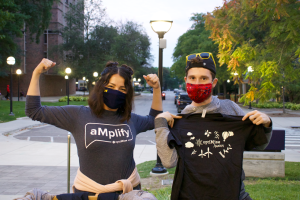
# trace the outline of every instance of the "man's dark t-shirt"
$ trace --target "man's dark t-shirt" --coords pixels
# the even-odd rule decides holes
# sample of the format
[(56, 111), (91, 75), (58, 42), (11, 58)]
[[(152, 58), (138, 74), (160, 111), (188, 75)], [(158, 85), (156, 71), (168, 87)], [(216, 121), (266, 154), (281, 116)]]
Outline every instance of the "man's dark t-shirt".
[(174, 126), (170, 131), (168, 138), (168, 145), (172, 148), (176, 148), (178, 155), (178, 161), (172, 190), (171, 199), (216, 200), (237, 200), (239, 196), (241, 180), (243, 153), (244, 150), (250, 150), (257, 146), (267, 143), (267, 139), (262, 125), (255, 125), (248, 119), (242, 122), (242, 116), (231, 116), (219, 114), (208, 114), (202, 119), (202, 114), (186, 114), (180, 119), (175, 121)]

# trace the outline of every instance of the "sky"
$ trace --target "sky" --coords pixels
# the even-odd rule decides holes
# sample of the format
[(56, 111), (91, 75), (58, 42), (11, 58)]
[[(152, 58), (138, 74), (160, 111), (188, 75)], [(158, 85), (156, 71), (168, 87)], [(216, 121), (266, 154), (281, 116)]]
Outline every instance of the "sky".
[(125, 22), (127, 20), (137, 22), (143, 26), (151, 41), (151, 53), (153, 56), (153, 62), (151, 63), (153, 67), (158, 67), (158, 53), (159, 49), (158, 46), (159, 42), (158, 35), (152, 29), (150, 25), (150, 20), (157, 20), (161, 19), (168, 20), (172, 20), (173, 24), (170, 30), (163, 36), (167, 41), (167, 48), (163, 50), (163, 67), (171, 67), (173, 63), (172, 55), (177, 42), (178, 38), (190, 28), (193, 23), (189, 20), (193, 13), (203, 13), (212, 12), (215, 7), (223, 6), (223, 0), (152, 0), (148, 1), (142, 0), (102, 0), (103, 7), (106, 7), (107, 16), (114, 21), (121, 21)]

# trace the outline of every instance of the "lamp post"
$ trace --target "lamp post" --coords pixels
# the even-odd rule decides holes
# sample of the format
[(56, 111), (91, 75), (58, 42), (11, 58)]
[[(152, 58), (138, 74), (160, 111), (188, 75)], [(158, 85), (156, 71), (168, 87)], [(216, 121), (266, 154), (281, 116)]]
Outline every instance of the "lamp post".
[[(237, 88), (235, 83), (235, 104), (236, 102), (236, 96), (237, 90), (236, 92)], [(234, 76), (238, 76), (238, 73), (236, 72), (235, 71)]]
[(71, 73), (71, 69), (69, 67), (65, 69), (65, 71), (67, 75), (65, 77), (67, 84), (67, 89), (66, 87), (67, 91), (67, 105), (69, 105), (69, 79), (68, 75)]
[(8, 115), (14, 116), (13, 112), (12, 103), (12, 67), (15, 63), (15, 58), (11, 56), (7, 58), (7, 64), (10, 65), (11, 65), (10, 70), (10, 114)]
[(85, 95), (85, 82), (86, 78), (84, 77), (83, 76), (84, 86), (84, 97)]
[(16, 72), (18, 76), (18, 102), (19, 100), (19, 93), (20, 95), (19, 90), (19, 78), (22, 73), (23, 72), (19, 69), (17, 69)]
[[(138, 85), (140, 86), (141, 79), (139, 77), (138, 80)], [(139, 92), (141, 92), (140, 88), (139, 87)]]
[[(158, 75), (160, 83), (161, 88), (161, 92), (162, 92), (163, 80), (163, 49), (166, 48), (166, 40), (163, 40), (164, 34), (168, 32), (170, 29), (172, 25), (173, 21), (165, 20), (151, 20), (150, 23), (152, 30), (158, 34), (159, 42), (159, 66)], [(168, 173), (166, 169), (164, 167), (161, 162), (161, 160), (157, 154), (157, 161), (156, 166), (152, 169), (152, 173), (157, 174), (164, 174)]]
[[(252, 68), (252, 66), (249, 66), (248, 69), (249, 74), (250, 73), (254, 71)], [(250, 98), (249, 108), (247, 109), (252, 109), (251, 104), (251, 100)]]
[(136, 82), (136, 78), (133, 78), (133, 83), (134, 91), (136, 91), (135, 82)]
[(94, 76), (96, 81), (92, 82), (93, 85), (95, 85), (97, 80), (98, 74), (98, 72), (94, 72), (93, 75)]
[[(227, 83), (230, 83), (230, 80), (228, 78)], [(230, 93), (229, 91), (229, 98), (231, 101)]]
[(87, 79), (86, 78), (87, 86), (87, 91), (88, 89), (88, 84), (89, 80)]

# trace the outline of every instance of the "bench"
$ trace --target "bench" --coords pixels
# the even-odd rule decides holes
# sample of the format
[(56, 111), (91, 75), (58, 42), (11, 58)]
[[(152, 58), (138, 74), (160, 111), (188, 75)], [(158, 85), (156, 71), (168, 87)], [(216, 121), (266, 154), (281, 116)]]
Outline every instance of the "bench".
[(280, 151), (285, 150), (285, 130), (273, 130), (271, 139), (269, 144), (264, 151), (259, 151), (257, 150), (244, 152), (243, 167), (246, 177), (285, 177), (285, 154)]

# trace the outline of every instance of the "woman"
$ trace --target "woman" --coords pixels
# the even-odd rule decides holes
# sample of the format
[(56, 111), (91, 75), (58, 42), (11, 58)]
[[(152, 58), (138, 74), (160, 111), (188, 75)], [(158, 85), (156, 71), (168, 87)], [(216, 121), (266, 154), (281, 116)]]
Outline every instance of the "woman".
[(152, 105), (148, 116), (141, 116), (131, 113), (134, 93), (131, 80), (134, 71), (129, 67), (125, 65), (118, 67), (118, 62), (108, 62), (93, 90), (88, 101), (89, 107), (79, 106), (59, 106), (53, 107), (41, 106), (40, 99), (39, 77), (43, 73), (47, 71), (57, 63), (44, 59), (34, 70), (26, 99), (26, 115), (33, 119), (50, 124), (66, 130), (73, 134), (78, 150), (80, 168), (75, 179), (73, 187), (74, 192), (86, 191), (93, 195), (104, 193), (110, 193), (113, 195), (130, 192), (133, 189), (141, 189), (138, 175), (133, 157), (133, 152), (135, 145), (135, 140), (137, 134), (154, 128), (154, 120), (155, 116), (162, 112), (162, 104), (160, 86), (158, 78), (155, 74), (150, 74), (144, 77), (147, 82), (154, 89)]

